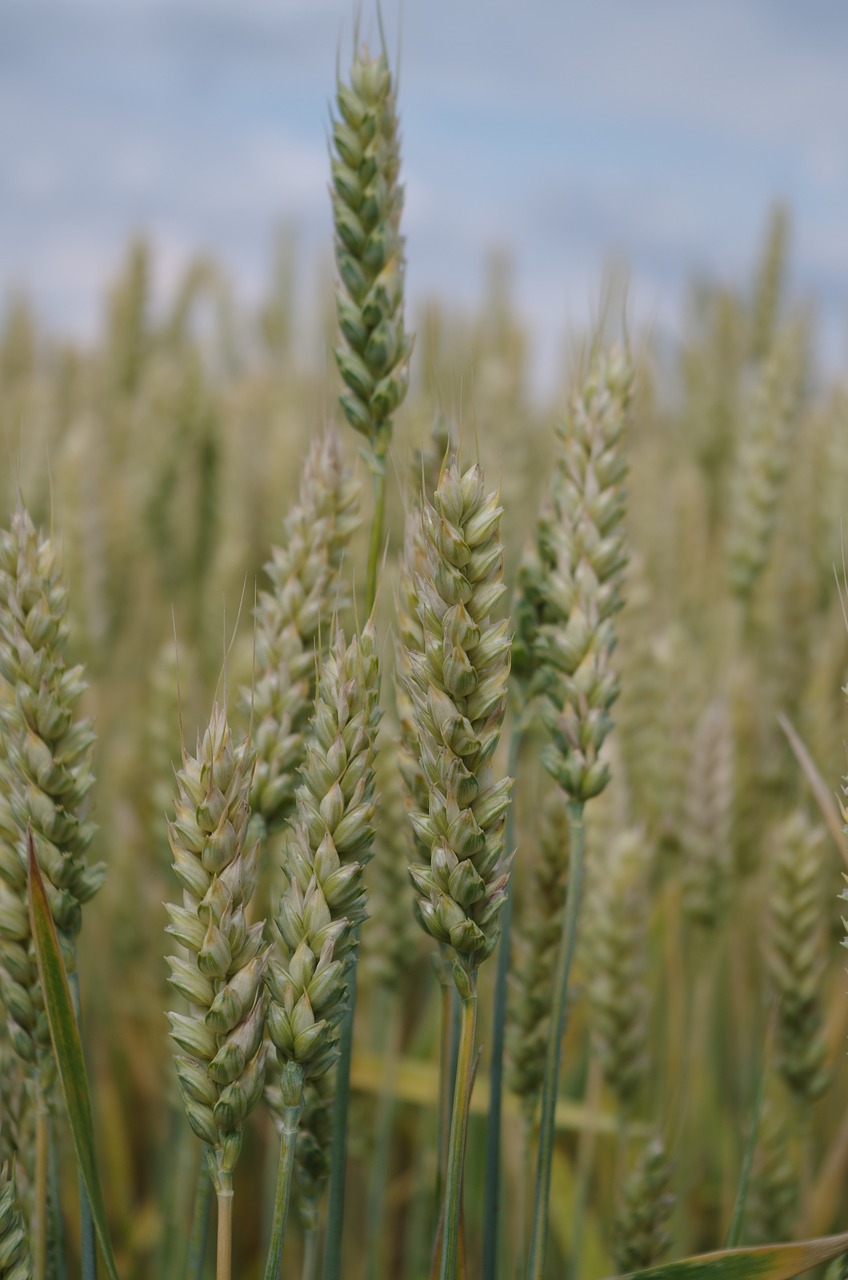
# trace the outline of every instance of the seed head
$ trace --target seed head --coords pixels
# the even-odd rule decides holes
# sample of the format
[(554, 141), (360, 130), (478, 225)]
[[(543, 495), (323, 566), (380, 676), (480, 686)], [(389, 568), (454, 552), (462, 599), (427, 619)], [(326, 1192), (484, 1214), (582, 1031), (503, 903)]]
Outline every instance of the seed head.
[(270, 963), (267, 980), (271, 1001), (267, 1025), (281, 1065), (298, 1064), (307, 1080), (320, 1076), (332, 1066), (337, 1056), (338, 1027), (346, 1007), (349, 965), (356, 951), (356, 930), (366, 916), (364, 866), (372, 855), (376, 801), (374, 775), (375, 738), (379, 719), (379, 669), (375, 631), (371, 622), (347, 647), (340, 631), (322, 667), (294, 819), (286, 834), (284, 866), (288, 884), (281, 897), (277, 917), (284, 959)]
[(560, 435), (561, 453), (549, 498), (538, 525), (535, 547), (528, 553), (522, 570), (519, 621), (522, 669), (530, 678), (530, 692), (543, 694), (542, 715), (552, 739), (543, 762), (569, 797), (582, 802), (601, 792), (608, 781), (609, 769), (598, 757), (611, 726), (610, 709), (618, 694), (618, 680), (610, 662), (616, 641), (612, 619), (622, 603), (621, 592), (626, 556), (623, 530), (625, 461), (623, 445), (632, 394), (633, 371), (627, 355), (616, 350), (596, 356), (581, 392), (574, 399)]
[(338, 272), (337, 312), (345, 345), (334, 352), (346, 389), (339, 399), (349, 423), (369, 441), (374, 458), (383, 460), (391, 432), (391, 418), (405, 396), (408, 382), (408, 361), (412, 344), (403, 327), (403, 301), (405, 268), (404, 243), (399, 231), (404, 189), (399, 184), (400, 152), (394, 85), (385, 55), (370, 57), (365, 51), (355, 54), (348, 84), (338, 83), (336, 97), (337, 114), (334, 119), (331, 191)]
[(734, 771), (732, 726), (728, 708), (722, 702), (714, 702), (703, 713), (695, 732), (686, 800), (686, 819), (683, 829), (683, 907), (690, 919), (709, 929), (715, 928), (722, 918), (731, 890), (733, 867), (733, 831)]
[[(492, 764), (505, 713), (510, 647), (508, 625), (492, 618), (503, 591), (503, 550), (499, 537), (500, 507), (497, 494), (486, 494), (482, 473), (476, 465), (461, 475), (454, 461), (444, 474), (432, 501), (424, 507), (420, 548), (407, 542), (407, 566), (414, 574), (418, 635), (411, 626), (404, 640), (404, 658), (401, 673), (411, 704), (420, 765), (427, 787), (427, 809), (412, 809), (413, 828), (430, 861), (410, 866), (421, 924), (438, 941), (451, 947), (464, 967), (475, 968), (495, 947), (499, 933), (499, 916), (506, 897), (510, 858), (504, 855), (504, 827), (512, 779), (495, 780)], [(414, 572), (417, 556), (423, 560), (421, 572)]]
[(618, 1272), (624, 1274), (651, 1267), (657, 1264), (668, 1249), (671, 1237), (669, 1228), (676, 1198), (671, 1189), (672, 1169), (661, 1139), (656, 1138), (646, 1144), (639, 1156), (635, 1167), (622, 1186), (619, 1205), (613, 1229), (613, 1253)]
[(32, 1265), (29, 1241), (17, 1195), (14, 1171), (5, 1164), (0, 1171), (0, 1280), (32, 1280)]
[(542, 1086), (553, 993), (553, 978), (567, 893), (569, 846), (566, 798), (558, 788), (553, 788), (542, 807), (538, 843), (538, 855), (528, 896), (526, 916), (519, 921), (514, 942), (516, 960), (508, 1011), (509, 1086), (522, 1101), (527, 1115), (532, 1118)]
[(257, 678), (255, 690), (243, 690), (243, 701), (248, 714), (252, 705), (257, 760), (250, 805), (262, 818), (268, 831), (280, 828), (293, 810), (297, 774), (304, 761), (306, 728), (315, 693), (317, 645), (326, 651), (333, 617), (350, 602), (339, 573), (351, 536), (359, 524), (358, 505), (360, 486), (344, 465), (337, 435), (330, 433), (314, 443), (303, 468), (298, 502), (285, 520), (281, 546), (274, 548), (265, 570), (272, 586), (260, 596), (257, 609), (256, 652)]
[(0, 737), (5, 741), (0, 768), (0, 990), (6, 1008), (11, 1043), (29, 1065), (50, 1060), (50, 1044), (31, 939), (27, 906), (26, 833), (30, 830), (67, 967), (73, 968), (75, 940), (82, 926), (82, 907), (102, 886), (106, 867), (89, 863), (86, 856), (96, 828), (89, 817), (89, 794), (94, 781), (90, 766), (94, 737), (91, 720), (77, 718), (76, 707), (86, 687), (81, 668), (65, 665), (67, 591), (51, 541), (37, 532), (28, 514), (20, 507), (13, 517), (10, 530), (0, 534), (0, 682), (7, 690), (0, 704)]
[(779, 1068), (793, 1095), (808, 1105), (824, 1093), (830, 1081), (820, 985), (826, 964), (826, 922), (823, 910), (822, 877), (823, 831), (810, 825), (802, 813), (794, 813), (777, 832), (771, 870), (770, 905), (769, 969), (773, 988), (779, 1000), (778, 1021)]
[(178, 782), (175, 819), (168, 825), (174, 870), (182, 888), (182, 905), (168, 905), (168, 932), (188, 953), (188, 958), (169, 956), (171, 986), (191, 1004), (190, 1013), (169, 1013), (176, 1067), (187, 1117), (194, 1132), (211, 1147), (210, 1162), (213, 1179), (232, 1172), (240, 1152), (243, 1121), (263, 1093), (266, 1051), (263, 1041), (267, 1000), (263, 981), (270, 951), (264, 942), (264, 921), (248, 924), (246, 910), (256, 886), (259, 846), (246, 847), (253, 754), (247, 743), (234, 744), (225, 712), (216, 706), (194, 757), (184, 752)]

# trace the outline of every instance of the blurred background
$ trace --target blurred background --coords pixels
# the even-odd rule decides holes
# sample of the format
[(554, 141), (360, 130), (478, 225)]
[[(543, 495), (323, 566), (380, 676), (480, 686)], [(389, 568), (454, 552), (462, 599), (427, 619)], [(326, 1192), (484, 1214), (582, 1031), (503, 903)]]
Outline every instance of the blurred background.
[[(630, 268), (630, 310), (664, 334), (674, 329), (692, 273), (731, 279), (751, 261), (768, 206), (779, 198), (794, 212), (793, 285), (817, 300), (822, 345), (832, 363), (843, 353), (848, 247), (843, 229), (848, 187), (848, 159), (841, 130), (848, 111), (848, 14), (838, 0), (746, 0), (682, 6), (669, 0), (599, 0), (591, 5), (564, 5), (555, 0), (406, 1), (383, 6), (390, 48), (400, 44), (410, 297), (415, 304), (437, 295), (469, 308), (482, 298), (487, 253), (505, 249), (514, 265), (516, 305), (531, 331), (534, 375), (550, 386), (563, 329), (596, 314), (604, 265), (617, 260)], [(131, 234), (146, 233), (154, 249), (154, 295), (161, 303), (194, 254), (208, 251), (222, 264), (240, 299), (256, 301), (268, 277), (276, 230), (282, 222), (298, 230), (300, 287), (306, 289), (328, 253), (330, 216), (326, 190), (327, 109), (337, 49), (345, 63), (351, 44), (355, 5), (348, 0), (41, 0), (6, 0), (0, 12), (0, 287), (26, 289), (51, 327), (91, 338), (102, 318), (101, 297)], [(373, 8), (364, 5), (361, 33), (375, 43)]]
[[(848, 226), (848, 9), (834, 0), (596, 1), (591, 5), (493, 0), (383, 0), (388, 47), (399, 51), (409, 329), (416, 333), (409, 395), (394, 425), (388, 504), (390, 544), (378, 626), (388, 638), (407, 484), (436, 462), (450, 430), (502, 486), (509, 586), (543, 499), (560, 422), (592, 336), (628, 330), (639, 370), (629, 460), (627, 608), (621, 613), (613, 784), (588, 825), (593, 877), (562, 1085), (565, 1108), (557, 1151), (550, 1275), (560, 1275), (571, 1245), (572, 1202), (584, 1203), (584, 1276), (612, 1275), (615, 1204), (625, 1170), (647, 1134), (661, 1133), (675, 1165), (672, 1253), (720, 1247), (730, 1222), (772, 1001), (794, 983), (797, 1018), (768, 1060), (764, 1122), (743, 1238), (750, 1242), (845, 1229), (848, 1156), (847, 1006), (839, 902), (845, 854), (832, 797), (845, 767), (846, 628), (834, 580), (848, 495), (848, 392), (845, 381)], [(123, 1276), (177, 1276), (199, 1153), (179, 1106), (167, 1038), (163, 902), (175, 894), (165, 827), (180, 746), (173, 630), (180, 636), (184, 736), (207, 718), (225, 641), (281, 530), (311, 438), (339, 413), (327, 133), (336, 64), (348, 69), (356, 14), (350, 0), (4, 0), (0, 10), (0, 504), (5, 521), (19, 484), (32, 513), (60, 539), (70, 586), (71, 658), (85, 662), (97, 731), (96, 854), (110, 864), (106, 888), (86, 911), (79, 964), (105, 1182)], [(438, 998), (421, 932), (413, 930), (404, 985), (389, 992), (400, 1062), (383, 1236), (363, 1225), (378, 1106), (394, 1067), (380, 1059), (380, 932), (366, 927), (357, 1027), (346, 1275), (425, 1277), (433, 1235)], [(549, 787), (531, 733), (518, 777), (517, 929), (532, 937), (545, 856), (535, 819)], [(399, 937), (411, 919), (403, 876), (387, 889), (376, 872), (406, 858), (397, 795), (374, 866), (371, 914)], [(469, 1274), (478, 1274), (487, 1055), (482, 1058), (469, 1147)], [(270, 1185), (276, 1142), (264, 1113), (252, 1123), (239, 1173), (243, 1205), (257, 1206)], [(521, 1104), (510, 1094), (506, 1112), (507, 1229), (514, 1262), (523, 1176)], [(253, 656), (248, 603), (230, 662), (230, 713), (242, 731)], [(823, 779), (829, 830), (779, 726), (778, 712), (791, 717)], [(236, 1222), (240, 1275), (261, 1275), (262, 1214), (246, 1212)], [(635, 880), (610, 902), (622, 844), (645, 851)], [(62, 1184), (69, 1249), (78, 1247), (73, 1177)], [(361, 589), (370, 492), (349, 564)], [(483, 978), (481, 1042), (487, 1044), (491, 974)], [(359, 33), (376, 47), (376, 20), (366, 0)], [(358, 439), (342, 425), (347, 461), (356, 463)]]

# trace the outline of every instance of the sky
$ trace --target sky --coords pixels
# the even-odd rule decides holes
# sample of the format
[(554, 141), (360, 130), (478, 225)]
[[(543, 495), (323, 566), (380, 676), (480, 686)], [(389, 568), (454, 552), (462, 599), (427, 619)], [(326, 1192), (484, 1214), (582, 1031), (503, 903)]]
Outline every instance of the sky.
[[(662, 329), (678, 322), (693, 272), (731, 281), (751, 272), (771, 204), (788, 201), (793, 217), (793, 289), (818, 303), (826, 359), (842, 362), (848, 313), (848, 6), (841, 0), (406, 0), (382, 0), (389, 45), (399, 47), (409, 293), (413, 304), (437, 295), (471, 307), (481, 296), (487, 255), (504, 248), (512, 260), (516, 300), (549, 363), (562, 333), (597, 314), (607, 263), (627, 263), (631, 311)], [(103, 292), (134, 232), (145, 232), (154, 246), (159, 293), (166, 293), (194, 253), (211, 250), (223, 261), (244, 299), (257, 298), (269, 273), (275, 228), (284, 222), (298, 227), (303, 261), (313, 263), (331, 235), (327, 180), (327, 121), (338, 54), (344, 67), (352, 47), (354, 0), (2, 0), (0, 21), (0, 295), (24, 288), (55, 330), (89, 337), (101, 321)], [(373, 0), (360, 0), (362, 33), (376, 44)]]

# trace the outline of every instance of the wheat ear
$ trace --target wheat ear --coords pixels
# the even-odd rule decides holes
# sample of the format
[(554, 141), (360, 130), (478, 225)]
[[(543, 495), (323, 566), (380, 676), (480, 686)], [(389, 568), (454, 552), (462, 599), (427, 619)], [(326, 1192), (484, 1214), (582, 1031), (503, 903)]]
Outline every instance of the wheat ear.
[(322, 667), (294, 818), (285, 842), (285, 871), (288, 883), (280, 900), (277, 918), (284, 959), (271, 961), (266, 981), (271, 1001), (267, 1025), (280, 1067), (283, 1108), (281, 1154), (268, 1276), (276, 1276), (282, 1259), (298, 1130), (306, 1082), (323, 1076), (338, 1058), (339, 1027), (346, 1011), (351, 973), (358, 946), (358, 927), (366, 917), (364, 868), (372, 853), (376, 807), (374, 771), (375, 738), (379, 719), (379, 666), (375, 631), (371, 622), (346, 646), (343, 634), (338, 632)]
[(244, 1119), (263, 1095), (266, 1049), (263, 1038), (267, 1000), (263, 979), (268, 959), (263, 920), (249, 926), (245, 912), (256, 886), (259, 844), (246, 845), (253, 757), (248, 743), (234, 743), (225, 711), (216, 706), (194, 756), (185, 751), (177, 779), (176, 818), (168, 825), (174, 870), (182, 890), (182, 905), (168, 905), (168, 934), (188, 952), (188, 957), (169, 956), (171, 986), (191, 1003), (190, 1013), (169, 1013), (176, 1065), (186, 1116), (194, 1132), (209, 1145), (208, 1165), (219, 1201), (219, 1263), (226, 1244), (220, 1233), (231, 1214), (233, 1172), (240, 1152)]
[(316, 676), (316, 645), (326, 651), (333, 617), (349, 603), (349, 594), (339, 572), (352, 535), (359, 523), (360, 484), (344, 466), (339, 439), (332, 431), (313, 444), (304, 465), (297, 502), (285, 519), (281, 544), (274, 548), (265, 569), (271, 588), (260, 595), (256, 615), (256, 690), (243, 690), (242, 700), (247, 715), (252, 712), (257, 759), (251, 795), (251, 809), (263, 819), (266, 830), (280, 829), (293, 810), (297, 776), (305, 756), (305, 731), (314, 700)]
[(29, 1242), (17, 1196), (14, 1171), (5, 1164), (0, 1170), (0, 1280), (32, 1280), (33, 1272)]

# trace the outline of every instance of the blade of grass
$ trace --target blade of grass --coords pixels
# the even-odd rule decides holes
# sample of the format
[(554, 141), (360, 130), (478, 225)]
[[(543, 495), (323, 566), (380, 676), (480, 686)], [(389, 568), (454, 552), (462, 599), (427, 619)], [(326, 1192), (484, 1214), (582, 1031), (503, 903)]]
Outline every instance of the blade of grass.
[(201, 1150), (191, 1228), (185, 1274), (187, 1280), (202, 1280), (209, 1232), (213, 1186), (211, 1178), (208, 1173), (207, 1160), (208, 1145), (204, 1143)]
[(848, 864), (848, 844), (840, 824), (838, 808), (834, 801), (834, 797), (828, 788), (801, 738), (785, 714), (779, 713), (777, 717), (778, 722), (806, 778), (818, 805), (827, 828), (841, 856)]
[(79, 1169), (87, 1191), (94, 1221), (110, 1280), (119, 1280), (110, 1237), (95, 1153), (90, 1095), (83, 1054), (66, 973), (50, 908), (37, 860), (32, 836), (28, 833), (29, 907), (32, 933), (49, 1029)]
[(631, 1277), (641, 1280), (789, 1280), (848, 1251), (848, 1232), (790, 1244), (768, 1245), (729, 1250), (694, 1256), (659, 1266), (629, 1273)]

